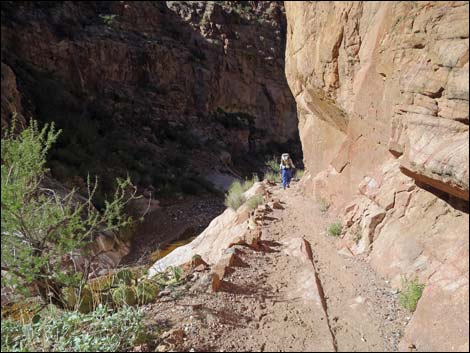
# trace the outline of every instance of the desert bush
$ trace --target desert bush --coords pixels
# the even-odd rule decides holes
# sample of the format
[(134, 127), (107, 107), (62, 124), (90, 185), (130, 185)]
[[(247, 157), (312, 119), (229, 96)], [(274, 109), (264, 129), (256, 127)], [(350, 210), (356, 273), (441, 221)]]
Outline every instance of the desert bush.
[(259, 179), (257, 175), (255, 174), (252, 175), (254, 176), (250, 179), (245, 179), (245, 181), (241, 184), (242, 186), (243, 192), (244, 192), (250, 189), (254, 184), (255, 183), (259, 181)]
[(225, 204), (226, 206), (236, 210), (242, 205), (246, 202), (246, 198), (243, 193), (253, 186), (254, 183), (258, 181), (258, 178), (254, 176), (252, 179), (247, 179), (243, 182), (237, 181), (239, 180), (233, 182), (230, 187), (227, 194), (226, 193)]
[(265, 163), (266, 169), (265, 173), (264, 178), (273, 183), (276, 183), (281, 182), (281, 176), (280, 163), (278, 158), (274, 156), (271, 159), (266, 162)]
[(113, 302), (117, 305), (129, 305), (131, 306), (136, 304), (137, 300), (136, 296), (136, 292), (133, 286), (128, 285), (124, 284), (122, 284), (116, 288), (112, 290), (112, 294)]
[(151, 281), (157, 285), (161, 289), (168, 287), (172, 287), (180, 285), (182, 281), (183, 272), (182, 268), (178, 266), (173, 267), (169, 266), (164, 272), (159, 272), (152, 277)]
[(107, 26), (111, 26), (113, 23), (116, 17), (116, 15), (114, 14), (109, 14), (107, 15), (99, 15), (99, 16)]
[(419, 283), (417, 279), (408, 280), (402, 276), (401, 284), (401, 288), (399, 297), (399, 301), (402, 307), (403, 307), (413, 313), (416, 310), (417, 304), (422, 295), (425, 285)]
[(264, 200), (262, 195), (255, 195), (246, 201), (247, 204), (250, 210), (254, 210), (256, 208), (260, 205), (264, 203)]
[(280, 169), (280, 162), (278, 158), (274, 156), (273, 155), (272, 159), (268, 160), (265, 164), (268, 170), (268, 172), (270, 171), (276, 174), (280, 174), (281, 170)]
[[(91, 201), (98, 185), (88, 180), (88, 197), (79, 197), (74, 190), (64, 195), (42, 186), (46, 171), (45, 165), (47, 153), (61, 132), (46, 124), (40, 131), (36, 121), (31, 120), (30, 125), (19, 134), (15, 134), (15, 122), (13, 121), (11, 129), (7, 131), (1, 141), (1, 206), (1, 247), (2, 271), (7, 271), (9, 275), (2, 278), (2, 285), (9, 286), (24, 295), (29, 295), (28, 290), (32, 286), (45, 302), (64, 308), (66, 304), (62, 295), (62, 289), (66, 287), (83, 288), (87, 281), (93, 256), (85, 249), (85, 245), (100, 231), (114, 232), (131, 223), (131, 218), (123, 215), (124, 208), (128, 201), (135, 198), (135, 190), (129, 180), (117, 180), (118, 187), (111, 201), (105, 201), (104, 212), (99, 212), (93, 205)], [(86, 266), (82, 272), (76, 270), (73, 257), (78, 251), (83, 258)]]
[(21, 351), (38, 352), (112, 352), (127, 351), (140, 340), (145, 334), (144, 328), (142, 324), (144, 315), (142, 310), (129, 307), (123, 307), (113, 311), (105, 306), (100, 305), (93, 313), (83, 314), (76, 312), (70, 312), (53, 309), (41, 312), (31, 323), (23, 323), (19, 321), (1, 320), (1, 352), (17, 352)]
[(276, 183), (281, 182), (281, 178), (280, 174), (269, 171), (270, 172), (266, 172), (264, 176), (265, 179), (273, 183)]
[(342, 226), (340, 222), (337, 222), (330, 224), (327, 230), (329, 235), (332, 236), (337, 237), (341, 234), (342, 230)]
[(240, 181), (237, 181), (233, 182), (229, 189), (225, 199), (225, 206), (232, 208), (233, 210), (237, 210), (246, 200), (246, 198), (243, 193), (244, 193), (243, 187), (241, 182)]
[(157, 285), (151, 281), (146, 280), (142, 280), (144, 281), (139, 282), (135, 288), (136, 297), (138, 305), (146, 304), (152, 302), (157, 296), (159, 292), (159, 289)]

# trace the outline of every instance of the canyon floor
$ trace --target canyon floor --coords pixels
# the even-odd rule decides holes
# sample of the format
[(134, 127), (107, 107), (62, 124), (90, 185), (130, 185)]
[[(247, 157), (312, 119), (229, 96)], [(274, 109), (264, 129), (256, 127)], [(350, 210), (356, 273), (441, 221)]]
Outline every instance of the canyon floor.
[[(335, 244), (335, 239), (327, 234), (326, 227), (335, 220), (325, 212), (321, 212), (319, 205), (301, 195), (296, 184), (284, 191), (278, 185), (270, 189), (273, 197), (280, 199), (283, 209), (275, 209), (263, 222), (261, 248), (257, 250), (240, 246), (236, 247), (238, 262), (225, 277), (220, 292), (211, 293), (209, 271), (194, 272), (184, 286), (169, 293), (147, 308), (149, 315), (148, 323), (164, 330), (162, 343), (156, 350), (212, 351), (395, 351), (409, 316), (398, 304), (398, 294), (371, 270), (365, 259), (353, 258), (338, 253)], [(309, 262), (296, 250), (304, 238), (310, 243), (313, 254)]]

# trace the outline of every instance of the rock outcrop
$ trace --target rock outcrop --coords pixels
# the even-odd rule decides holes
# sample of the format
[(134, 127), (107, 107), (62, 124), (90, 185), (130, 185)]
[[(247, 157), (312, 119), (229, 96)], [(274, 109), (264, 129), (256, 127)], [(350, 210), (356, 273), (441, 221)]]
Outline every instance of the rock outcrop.
[[(190, 262), (194, 256), (199, 256), (210, 265), (216, 265), (224, 256), (227, 250), (232, 246), (240, 244), (253, 245), (256, 243), (256, 237), (253, 237), (252, 231), (257, 227), (251, 224), (256, 221), (250, 216), (251, 211), (246, 203), (235, 210), (228, 208), (219, 216), (214, 219), (204, 231), (200, 234), (191, 242), (174, 250), (170, 254), (159, 260), (150, 268), (148, 277), (152, 278), (156, 273), (163, 271), (170, 266), (178, 266)], [(247, 199), (256, 195), (263, 195), (265, 190), (264, 186), (261, 182), (257, 182), (248, 190), (244, 194)]]
[(399, 286), (401, 277), (417, 277), (426, 287), (402, 342), (402, 349), (415, 348), (422, 350), (468, 350), (468, 305), (469, 273), (468, 269), (469, 131), (469, 62), (469, 32), (468, 2), (375, 2), (286, 2), (287, 22), (286, 75), (297, 104), (300, 134), (307, 172), (302, 181), (305, 192), (320, 200), (328, 200), (336, 211), (342, 214), (345, 231), (338, 245), (350, 253), (367, 256), (375, 270)]
[(53, 121), (64, 130), (59, 146), (51, 152), (51, 172), (63, 182), (77, 175), (86, 178), (87, 173), (103, 175), (102, 182), (111, 185), (112, 176), (128, 171), (136, 183), (146, 187), (153, 185), (160, 192), (176, 185), (186, 192), (193, 189), (199, 175), (209, 171), (233, 174), (218, 158), (224, 154), (238, 162), (242, 173), (244, 160), (239, 158), (249, 152), (254, 154), (270, 143), (285, 143), (298, 140), (295, 103), (283, 74), (286, 24), (283, 3), (278, 1), (262, 2), (139, 2), (113, 1), (109, 2), (70, 2), (66, 3), (2, 2), (2, 121), (5, 125), (13, 112), (44, 121)]

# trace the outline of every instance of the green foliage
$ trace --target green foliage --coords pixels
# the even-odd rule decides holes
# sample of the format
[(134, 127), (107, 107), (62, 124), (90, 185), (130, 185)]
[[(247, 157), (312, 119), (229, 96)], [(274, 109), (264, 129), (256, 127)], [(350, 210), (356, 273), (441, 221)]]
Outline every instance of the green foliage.
[[(131, 223), (131, 219), (123, 215), (123, 210), (127, 202), (135, 197), (135, 188), (129, 192), (132, 187), (130, 180), (117, 180), (118, 186), (111, 201), (104, 201), (104, 212), (99, 212), (93, 205), (91, 201), (96, 190), (96, 181), (93, 185), (88, 178), (88, 196), (80, 199), (74, 190), (65, 194), (42, 186), (46, 171), (45, 165), (47, 153), (61, 132), (55, 130), (54, 125), (46, 125), (40, 130), (36, 121), (32, 120), (30, 126), (15, 136), (15, 122), (1, 141), (1, 208), (1, 246), (2, 268), (10, 274), (2, 279), (2, 285), (10, 286), (23, 294), (28, 295), (27, 291), (28, 285), (35, 283), (43, 300), (65, 308), (66, 304), (62, 297), (62, 289), (66, 287), (82, 288), (87, 281), (91, 256), (84, 250), (84, 246), (99, 231), (109, 231), (114, 232)], [(76, 272), (73, 256), (80, 250), (85, 259), (86, 267), (83, 272)]]
[(139, 282), (137, 286), (135, 287), (136, 297), (138, 304), (146, 304), (152, 302), (157, 296), (159, 292), (159, 289), (157, 285), (151, 281), (147, 280), (142, 280), (144, 281)]
[[(82, 293), (79, 297), (77, 291), (73, 292), (67, 287), (66, 292), (70, 295), (65, 297), (68, 301), (70, 309), (77, 309), (81, 312), (89, 312), (99, 305), (104, 304), (113, 307), (118, 307), (126, 305), (139, 305), (148, 303), (155, 299), (159, 291), (158, 283), (146, 280), (143, 276), (146, 276), (146, 271), (142, 268), (124, 268), (115, 273), (92, 279), (82, 291)], [(80, 297), (80, 303), (76, 300)]]
[(112, 290), (112, 294), (113, 302), (117, 305), (129, 305), (131, 306), (136, 304), (137, 300), (136, 296), (136, 292), (133, 286), (129, 286), (124, 284), (121, 284), (120, 286)]
[(116, 17), (116, 15), (114, 14), (110, 14), (108, 15), (99, 15), (99, 16), (107, 26), (111, 26), (113, 23)]
[(162, 289), (166, 287), (174, 287), (180, 285), (182, 281), (183, 272), (182, 268), (178, 266), (174, 267), (169, 266), (165, 271), (158, 273), (150, 280), (157, 285)]
[(264, 177), (266, 179), (272, 183), (276, 183), (281, 182), (281, 176), (280, 163), (278, 158), (274, 156), (271, 159), (266, 162), (265, 163), (266, 169)]
[(232, 208), (233, 210), (237, 210), (246, 200), (246, 198), (243, 193), (244, 193), (242, 185), (239, 181), (234, 181), (230, 187), (225, 199), (225, 206)]
[(268, 160), (265, 164), (266, 167), (268, 172), (272, 172), (276, 174), (280, 174), (281, 170), (280, 169), (280, 162), (278, 158), (274, 156), (273, 155), (272, 159)]
[(243, 193), (244, 193), (242, 185), (239, 181), (234, 181), (230, 187), (225, 199), (225, 206), (232, 208), (233, 210), (237, 210), (246, 200), (246, 198)]
[(260, 205), (264, 203), (264, 200), (262, 195), (255, 195), (247, 200), (247, 204), (250, 209), (250, 210), (254, 210), (256, 208)]
[(241, 184), (243, 192), (245, 192), (251, 188), (256, 182), (259, 182), (259, 180), (258, 176), (254, 173), (253, 172), (253, 177), (250, 179), (245, 179), (245, 181)]
[(246, 202), (246, 198), (243, 194), (254, 185), (254, 183), (259, 181), (257, 175), (254, 175), (252, 179), (247, 179), (243, 182), (238, 181), (234, 181), (231, 185), (225, 198), (225, 206), (232, 208), (234, 210), (236, 210), (242, 205)]
[(144, 333), (142, 322), (144, 315), (141, 310), (125, 307), (112, 311), (101, 305), (93, 312), (88, 314), (83, 314), (76, 312), (66, 312), (52, 309), (47, 312), (43, 311), (34, 322), (25, 324), (17, 321), (1, 320), (1, 352), (17, 352), (22, 351), (37, 352), (49, 352), (53, 351), (64, 352), (116, 352), (129, 350)]
[(96, 300), (93, 295), (94, 294), (89, 288), (85, 287), (79, 289), (71, 287), (64, 287), (61, 292), (61, 298), (64, 304), (64, 308), (66, 309), (79, 311), (81, 313), (87, 313), (93, 310), (95, 306), (101, 300)]
[(342, 231), (342, 226), (340, 222), (336, 222), (331, 224), (330, 224), (327, 230), (329, 235), (332, 236), (336, 237), (340, 236), (340, 235)]
[(177, 283), (181, 281), (182, 276), (183, 272), (182, 268), (178, 266), (173, 266), (175, 267), (170, 267), (170, 270), (173, 276), (174, 282)]
[(401, 289), (399, 299), (401, 306), (413, 313), (416, 310), (417, 304), (422, 295), (425, 285), (420, 283), (417, 279), (408, 280), (402, 276), (401, 283)]
[(265, 173), (264, 178), (271, 182), (272, 183), (277, 183), (281, 182), (281, 178), (280, 174), (269, 171)]
[(122, 269), (124, 270), (120, 270), (115, 276), (117, 280), (124, 284), (129, 285), (131, 284), (133, 279), (133, 275), (131, 271), (128, 269)]

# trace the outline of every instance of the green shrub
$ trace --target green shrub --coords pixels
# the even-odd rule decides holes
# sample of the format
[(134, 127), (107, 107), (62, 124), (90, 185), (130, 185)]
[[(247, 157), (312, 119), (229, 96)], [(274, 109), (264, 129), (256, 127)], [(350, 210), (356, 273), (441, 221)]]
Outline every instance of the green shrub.
[(170, 275), (170, 279), (168, 283), (166, 284), (178, 284), (181, 282), (183, 274), (183, 269), (179, 266), (173, 266), (169, 268)]
[(273, 183), (277, 183), (281, 182), (281, 176), (279, 173), (275, 173), (271, 171), (265, 173), (264, 178), (268, 180), (268, 181)]
[(255, 174), (252, 175), (254, 176), (250, 179), (245, 179), (245, 181), (241, 184), (242, 186), (243, 192), (244, 192), (250, 189), (254, 184), (255, 183), (259, 181), (259, 179), (257, 175)]
[(144, 329), (142, 323), (144, 315), (141, 310), (125, 307), (112, 312), (107, 307), (99, 305), (93, 313), (83, 314), (76, 312), (66, 312), (58, 310), (43, 311), (33, 323), (24, 324), (17, 321), (1, 320), (1, 352), (16, 352), (20, 351), (39, 352), (116, 352), (129, 350), (144, 333)]
[(74, 189), (64, 196), (55, 190), (43, 188), (42, 183), (47, 171), (45, 164), (47, 154), (60, 132), (56, 132), (53, 125), (46, 125), (40, 130), (36, 121), (31, 120), (30, 125), (19, 134), (15, 134), (15, 121), (1, 140), (1, 230), (2, 236), (1, 247), (2, 269), (8, 271), (8, 276), (2, 276), (2, 285), (9, 286), (24, 295), (29, 296), (27, 289), (32, 282), (39, 288), (39, 292), (44, 302), (53, 304), (62, 308), (67, 307), (67, 301), (61, 297), (62, 289), (68, 287), (84, 288), (89, 274), (76, 271), (73, 259), (69, 255), (78, 250), (82, 250), (81, 254), (87, 261), (91, 260), (92, 254), (84, 250), (87, 241), (98, 231), (114, 232), (131, 223), (131, 218), (123, 215), (124, 207), (129, 200), (135, 198), (136, 191), (128, 180), (117, 180), (118, 187), (111, 201), (106, 201), (102, 213), (93, 207), (92, 200), (98, 185), (88, 180), (88, 196), (82, 201), (78, 201)]
[(416, 310), (417, 304), (423, 292), (425, 285), (419, 283), (417, 279), (408, 280), (402, 276), (401, 285), (401, 289), (399, 299), (400, 304), (406, 309), (413, 313)]
[(152, 302), (157, 296), (159, 292), (159, 289), (157, 285), (152, 282), (147, 280), (142, 280), (144, 281), (139, 282), (135, 289), (137, 301), (139, 305), (146, 304)]
[(342, 230), (342, 226), (340, 222), (331, 223), (327, 230), (329, 235), (332, 236), (337, 237), (341, 234)]
[(178, 266), (174, 267), (169, 266), (165, 271), (157, 273), (152, 277), (151, 281), (156, 284), (160, 287), (160, 289), (170, 286), (170, 287), (174, 286), (178, 286), (182, 280), (183, 272), (182, 268)]
[(93, 293), (89, 289), (85, 287), (80, 290), (71, 287), (67, 287), (62, 289), (62, 297), (65, 304), (64, 308), (71, 310), (77, 310), (81, 313), (88, 313), (93, 310), (96, 303), (95, 302), (93, 297)]
[(280, 162), (278, 158), (274, 156), (273, 155), (272, 159), (268, 160), (265, 164), (268, 170), (268, 171), (272, 172), (276, 174), (280, 174), (281, 170), (280, 169)]
[(129, 305), (131, 306), (136, 304), (137, 303), (136, 292), (134, 287), (123, 284), (120, 285), (120, 286), (112, 290), (112, 295), (113, 301), (117, 306)]
[(254, 210), (256, 208), (260, 205), (264, 203), (264, 200), (262, 195), (255, 195), (246, 201), (247, 204), (250, 210)]
[(116, 279), (121, 283), (123, 283), (127, 285), (129, 285), (131, 284), (133, 279), (134, 279), (133, 272), (128, 269), (123, 269), (121, 270), (115, 274)]
[(271, 159), (266, 162), (265, 161), (266, 171), (264, 177), (264, 178), (273, 183), (276, 183), (281, 182), (281, 176), (280, 163), (278, 158), (274, 156)]
[(238, 181), (234, 181), (231, 185), (226, 196), (225, 201), (225, 205), (233, 209), (233, 210), (237, 210), (240, 206), (244, 204), (246, 200), (246, 198), (243, 193), (252, 187), (254, 183), (258, 181), (258, 178), (254, 176), (252, 179), (248, 179), (243, 182)]
[(99, 16), (107, 26), (111, 26), (113, 23), (115, 19), (116, 15), (115, 14), (111, 14), (109, 15), (99, 15)]

